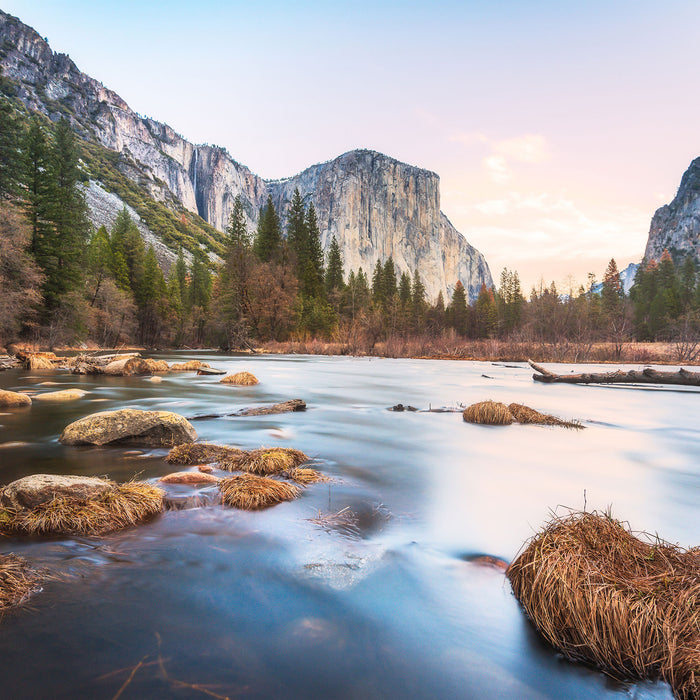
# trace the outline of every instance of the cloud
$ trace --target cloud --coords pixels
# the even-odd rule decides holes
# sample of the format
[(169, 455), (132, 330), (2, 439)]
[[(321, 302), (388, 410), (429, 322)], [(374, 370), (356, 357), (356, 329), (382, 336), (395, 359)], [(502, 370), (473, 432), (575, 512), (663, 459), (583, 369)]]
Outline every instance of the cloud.
[(536, 164), (548, 160), (550, 156), (549, 148), (546, 140), (543, 135), (535, 134), (526, 134), (524, 135), (504, 140), (493, 142), (492, 147), (495, 153), (519, 162)]
[(511, 179), (512, 173), (505, 158), (499, 155), (492, 155), (483, 159), (482, 164), (490, 178), (497, 183), (504, 183)]

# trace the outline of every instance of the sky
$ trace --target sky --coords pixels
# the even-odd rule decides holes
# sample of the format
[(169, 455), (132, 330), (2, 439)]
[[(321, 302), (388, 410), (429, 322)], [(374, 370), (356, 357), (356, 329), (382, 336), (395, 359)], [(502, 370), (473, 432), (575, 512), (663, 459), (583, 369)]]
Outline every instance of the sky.
[(136, 112), (167, 123), (191, 142), (224, 145), (234, 158), (265, 178), (285, 177), (355, 148), (370, 148), (437, 173), (441, 179), (441, 208), (456, 227), (485, 255), (496, 281), (503, 267), (518, 271), (524, 287), (555, 281), (561, 290), (586, 282), (589, 271), (600, 279), (612, 256), (621, 268), (642, 258), (653, 211), (673, 198), (685, 168), (700, 154), (700, 75), (697, 58), (700, 29), (700, 4), (693, 0), (604, 0), (405, 1), (199, 1), (0, 0), (0, 7), (35, 28), (58, 51), (69, 54), (79, 68), (118, 93)]

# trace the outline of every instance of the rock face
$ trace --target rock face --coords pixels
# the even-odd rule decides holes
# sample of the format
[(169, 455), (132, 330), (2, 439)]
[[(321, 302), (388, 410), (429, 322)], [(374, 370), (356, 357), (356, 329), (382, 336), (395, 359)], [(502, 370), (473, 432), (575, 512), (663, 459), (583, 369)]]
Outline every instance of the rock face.
[(285, 219), (294, 191), (297, 187), (307, 202), (313, 202), (317, 212), (323, 247), (327, 250), (334, 235), (340, 245), (346, 270), (362, 269), (370, 276), (377, 261), (384, 261), (392, 255), (398, 273), (406, 272), (411, 275), (417, 268), (425, 284), (427, 296), (433, 301), (441, 290), (444, 296), (451, 294), (457, 280), (462, 280), (471, 300), (477, 298), (482, 283), (493, 284), (489, 269), (485, 260), (452, 225), (440, 209), (439, 177), (435, 173), (402, 163), (378, 152), (367, 150), (355, 150), (347, 153), (327, 163), (313, 166), (293, 178), (268, 183), (277, 209)]
[(33, 509), (40, 505), (51, 501), (56, 497), (64, 497), (85, 500), (100, 496), (114, 488), (113, 482), (98, 478), (70, 475), (58, 475), (36, 474), (12, 482), (0, 491), (0, 507), (16, 510), (24, 508)]
[(162, 411), (144, 411), (133, 409), (120, 410), (95, 413), (72, 423), (65, 428), (58, 440), (64, 445), (103, 445), (116, 443), (149, 446), (173, 446), (196, 440), (197, 434), (191, 424), (183, 417), (174, 413)]
[(676, 262), (690, 254), (700, 263), (700, 158), (695, 158), (683, 176), (677, 194), (671, 203), (658, 209), (653, 216), (645, 252), (645, 258), (659, 260), (664, 250), (668, 249)]
[[(487, 263), (440, 211), (439, 177), (434, 173), (414, 167), (376, 152), (364, 150), (352, 151), (331, 161), (311, 167), (294, 177), (267, 182), (233, 159), (222, 147), (191, 144), (165, 124), (139, 116), (116, 94), (79, 70), (68, 56), (54, 53), (37, 32), (0, 10), (0, 63), (5, 75), (18, 83), (18, 96), (29, 109), (44, 113), (54, 120), (67, 115), (79, 133), (120, 154), (118, 168), (160, 203), (178, 202), (221, 231), (225, 230), (236, 195), (242, 198), (250, 230), (257, 221), (259, 208), (270, 194), (284, 218), (295, 187), (317, 208), (324, 250), (335, 235), (343, 253), (346, 273), (361, 267), (370, 275), (377, 260), (384, 262), (391, 254), (399, 273), (419, 271), (429, 298), (433, 301), (441, 291), (447, 298), (459, 279), (473, 301), (483, 283), (493, 284)], [(93, 180), (85, 191), (95, 224), (110, 224), (121, 201)], [(154, 248), (162, 265), (171, 263), (174, 255), (140, 222), (141, 234)]]

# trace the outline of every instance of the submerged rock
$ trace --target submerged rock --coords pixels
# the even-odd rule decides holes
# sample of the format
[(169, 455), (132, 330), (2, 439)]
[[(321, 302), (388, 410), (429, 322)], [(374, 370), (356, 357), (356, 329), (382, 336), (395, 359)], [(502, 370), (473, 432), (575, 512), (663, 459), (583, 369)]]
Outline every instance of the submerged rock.
[(238, 416), (245, 416), (268, 415), (290, 412), (305, 411), (307, 406), (304, 401), (300, 399), (295, 399), (269, 406), (267, 406), (243, 409), (229, 415)]
[(88, 392), (78, 389), (68, 389), (40, 394), (35, 397), (35, 400), (51, 402), (59, 402), (79, 399), (86, 395)]
[(145, 411), (134, 409), (121, 409), (121, 410), (101, 412), (89, 415), (67, 426), (58, 440), (64, 445), (103, 445), (116, 443), (149, 446), (172, 446), (196, 440), (197, 434), (191, 424), (181, 415), (164, 411)]
[(12, 509), (26, 508), (31, 509), (51, 501), (56, 497), (65, 497), (86, 500), (98, 497), (113, 489), (115, 483), (100, 478), (71, 475), (34, 474), (12, 482), (0, 490), (0, 507)]
[(31, 405), (32, 399), (27, 395), (22, 393), (4, 390), (0, 390), (0, 406), (9, 407), (14, 407)]

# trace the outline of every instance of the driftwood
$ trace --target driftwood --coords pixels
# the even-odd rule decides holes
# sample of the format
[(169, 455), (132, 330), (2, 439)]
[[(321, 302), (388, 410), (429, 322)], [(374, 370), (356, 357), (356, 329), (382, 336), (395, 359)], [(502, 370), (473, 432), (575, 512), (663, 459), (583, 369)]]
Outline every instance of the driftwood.
[(19, 361), (15, 357), (8, 355), (0, 355), (0, 371), (10, 369), (19, 366)]
[(197, 371), (197, 375), (219, 375), (226, 374), (226, 371), (224, 370), (208, 367), (200, 367)]
[(645, 384), (668, 384), (688, 386), (700, 386), (700, 372), (692, 372), (682, 368), (675, 372), (668, 372), (656, 370), (648, 367), (641, 370), (631, 370), (626, 372), (621, 370), (604, 373), (587, 373), (558, 375), (533, 362), (528, 360), (529, 365), (539, 374), (533, 374), (533, 380), (545, 383), (605, 384), (622, 383)]
[(300, 399), (293, 399), (284, 402), (272, 405), (250, 408), (241, 409), (231, 413), (223, 413), (196, 415), (188, 418), (188, 420), (197, 420), (226, 417), (256, 416), (261, 415), (269, 415), (293, 412), (306, 411), (306, 403)]

